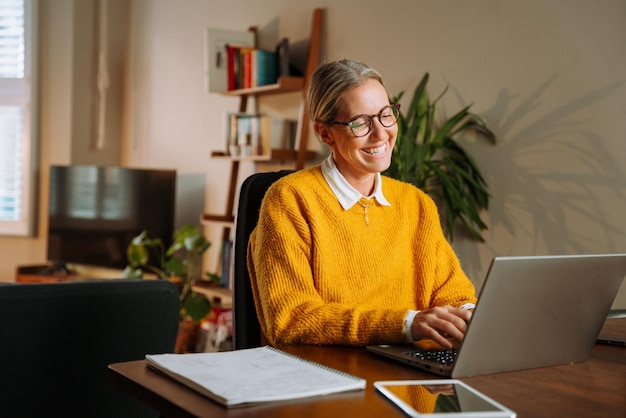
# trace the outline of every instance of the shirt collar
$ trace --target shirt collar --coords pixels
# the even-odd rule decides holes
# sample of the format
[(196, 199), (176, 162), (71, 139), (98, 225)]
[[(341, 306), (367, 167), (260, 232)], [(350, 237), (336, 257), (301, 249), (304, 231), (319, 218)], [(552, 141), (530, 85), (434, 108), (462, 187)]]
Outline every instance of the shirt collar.
[(338, 199), (344, 210), (348, 209), (355, 205), (362, 197), (371, 198), (375, 198), (378, 203), (384, 206), (392, 206), (384, 196), (382, 189), (382, 179), (380, 173), (376, 173), (374, 192), (371, 196), (362, 196), (355, 188), (350, 185), (337, 168), (331, 153), (321, 164), (321, 171), (330, 188)]

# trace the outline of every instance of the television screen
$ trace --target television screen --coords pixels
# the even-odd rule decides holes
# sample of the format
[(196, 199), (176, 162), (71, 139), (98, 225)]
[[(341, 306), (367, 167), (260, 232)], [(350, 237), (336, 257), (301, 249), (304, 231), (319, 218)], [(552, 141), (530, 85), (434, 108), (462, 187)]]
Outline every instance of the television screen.
[(51, 166), (50, 171), (49, 217), (47, 255), (49, 260), (56, 263), (75, 263), (124, 269), (127, 264), (126, 247), (134, 237), (146, 229), (151, 237), (163, 239), (166, 249), (171, 243), (174, 229), (176, 197), (176, 170), (137, 169), (109, 166), (72, 166)]

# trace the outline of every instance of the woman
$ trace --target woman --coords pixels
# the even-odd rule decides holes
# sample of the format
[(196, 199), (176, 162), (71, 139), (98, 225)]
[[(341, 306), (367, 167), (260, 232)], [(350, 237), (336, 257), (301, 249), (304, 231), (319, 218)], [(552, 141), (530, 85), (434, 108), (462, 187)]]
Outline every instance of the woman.
[(476, 299), (474, 287), (462, 270), (458, 259), (443, 235), (436, 206), (428, 196), (414, 186), (380, 175), (389, 167), (398, 129), (397, 122), (399, 104), (390, 104), (381, 74), (360, 62), (342, 60), (322, 65), (313, 76), (307, 92), (307, 109), (317, 135), (331, 150), (331, 155), (320, 165), (284, 177), (271, 186), (264, 198), (258, 223), (249, 240), (248, 263), (257, 313), (264, 335), (271, 345), (304, 344), (362, 345), (412, 341), (430, 337), (445, 347), (451, 346), (449, 338), (462, 339)]

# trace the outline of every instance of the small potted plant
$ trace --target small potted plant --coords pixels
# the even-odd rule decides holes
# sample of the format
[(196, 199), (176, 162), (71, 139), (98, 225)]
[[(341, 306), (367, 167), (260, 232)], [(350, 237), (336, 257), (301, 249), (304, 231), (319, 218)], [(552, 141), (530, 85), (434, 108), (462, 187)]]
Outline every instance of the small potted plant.
[[(147, 274), (171, 281), (178, 285), (180, 292), (180, 318), (179, 339), (176, 352), (188, 352), (190, 347), (183, 347), (184, 329), (190, 329), (192, 336), (197, 333), (200, 321), (207, 316), (211, 308), (209, 300), (204, 296), (193, 291), (193, 286), (199, 276), (202, 255), (210, 247), (210, 243), (204, 236), (197, 227), (186, 225), (175, 231), (173, 236), (174, 240), (169, 248), (165, 248), (162, 239), (150, 237), (146, 230), (132, 239), (127, 248), (127, 255), (128, 265), (122, 275), (128, 278), (142, 278)], [(157, 265), (150, 264), (150, 255), (155, 256), (158, 261)]]

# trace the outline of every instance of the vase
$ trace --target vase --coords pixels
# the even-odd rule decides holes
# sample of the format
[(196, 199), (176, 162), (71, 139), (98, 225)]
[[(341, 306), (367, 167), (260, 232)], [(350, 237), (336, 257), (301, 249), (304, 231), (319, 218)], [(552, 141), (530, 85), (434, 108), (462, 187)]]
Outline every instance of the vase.
[(179, 321), (179, 325), (175, 348), (175, 353), (180, 354), (195, 352), (197, 342), (199, 333), (200, 324), (188, 319), (182, 319)]

